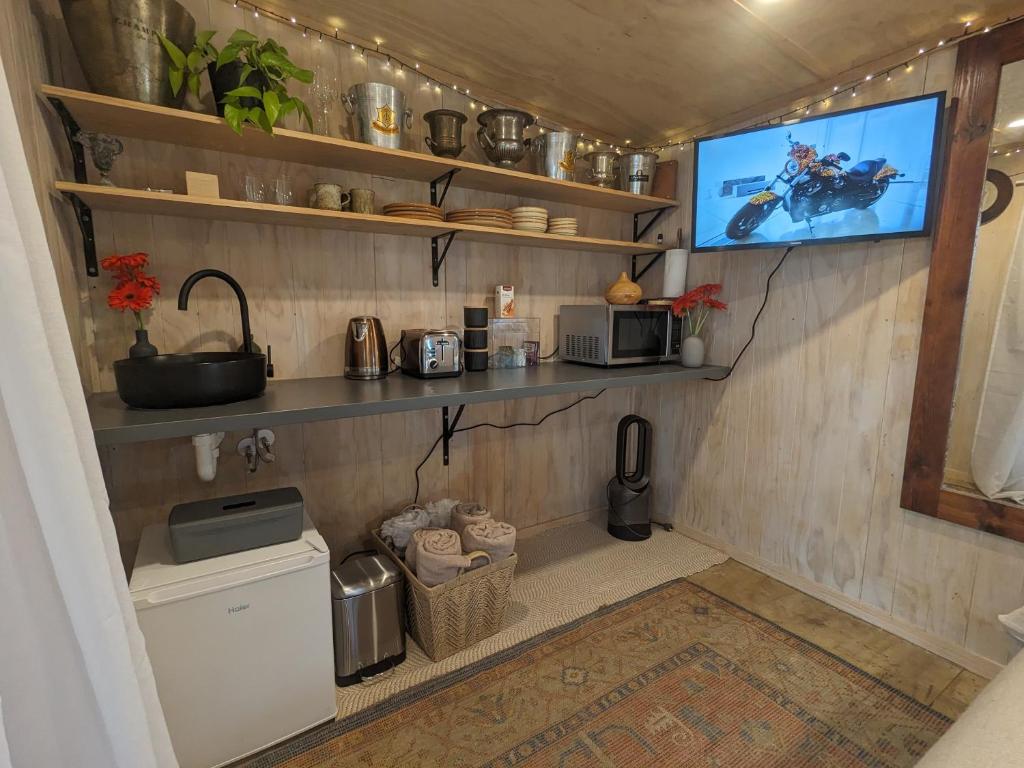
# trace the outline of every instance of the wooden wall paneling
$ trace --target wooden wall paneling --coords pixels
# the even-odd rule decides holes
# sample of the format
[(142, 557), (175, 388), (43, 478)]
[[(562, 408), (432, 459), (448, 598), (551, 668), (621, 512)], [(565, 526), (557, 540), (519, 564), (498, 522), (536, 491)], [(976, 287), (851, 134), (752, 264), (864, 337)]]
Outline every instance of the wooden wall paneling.
[(978, 540), (978, 560), (971, 597), (965, 645), (981, 655), (1001, 662), (1008, 662), (1021, 647), (1020, 643), (1011, 638), (997, 617), (1017, 609), (1024, 603), (1024, 544), (1011, 539), (981, 535)]
[(866, 544), (863, 533), (868, 525), (881, 435), (885, 396), (904, 242), (896, 240), (868, 245), (865, 292), (862, 304), (858, 310), (861, 320), (848, 417), (854, 429), (849, 438), (843, 475), (841, 503), (838, 508), (837, 534), (832, 556), (832, 582), (837, 588), (854, 597), (859, 596)]
[(807, 285), (803, 310), (801, 358), (798, 364), (804, 377), (801, 387), (801, 411), (794, 425), (801, 442), (794, 475), (796, 490), (793, 508), (793, 522), (788, 531), (787, 551), (781, 559), (796, 571), (807, 575), (811, 570), (810, 546), (818, 517), (822, 512), (816, 497), (817, 487), (818, 450), (830, 436), (826, 429), (826, 387), (822, 387), (822, 379), (827, 376), (831, 354), (831, 319), (836, 296), (838, 249), (832, 246), (817, 246), (800, 253), (801, 248), (792, 254), (802, 266)]
[(860, 599), (873, 606), (888, 611), (892, 609), (902, 527), (904, 516), (898, 505), (899, 489), (901, 485), (920, 332), (920, 318), (924, 306), (929, 256), (928, 240), (907, 240), (904, 245), (883, 410), (881, 418), (883, 429), (879, 446), (878, 462), (870, 505)]
[[(806, 285), (799, 259), (792, 259), (795, 250), (787, 258), (774, 279), (769, 300), (773, 307), (771, 314), (766, 312), (762, 343), (771, 344), (775, 361), (771, 369), (774, 376), (773, 397), (778, 405), (772, 409), (773, 425), (769, 430), (772, 440), (757, 468), (762, 471), (763, 493), (761, 503), (781, 511), (786, 518), (783, 524), (763, 527), (760, 547), (767, 557), (776, 562), (784, 559), (786, 532), (790, 525), (796, 490), (792, 482), (794, 459), (801, 451), (791, 426), (797, 420), (799, 404), (797, 396), (804, 373), (799, 367), (803, 337), (802, 315), (805, 299)], [(766, 274), (778, 264), (784, 251), (769, 253), (765, 263)], [(760, 307), (760, 301), (755, 297), (754, 303)]]
[(831, 561), (842, 494), (842, 474), (852, 429), (848, 414), (849, 402), (854, 389), (852, 379), (857, 375), (855, 355), (861, 331), (857, 310), (863, 302), (866, 277), (865, 261), (868, 247), (862, 243), (840, 248), (835, 266), (836, 272), (836, 287), (833, 306), (829, 320), (829, 355), (823, 375), (827, 382), (823, 412), (824, 418), (822, 433), (823, 438), (816, 451), (813, 504), (819, 509), (812, 516), (805, 548), (808, 575), (816, 581), (832, 586)]
[(896, 617), (907, 620), (942, 638), (961, 644), (965, 643), (974, 578), (978, 561), (977, 544), (980, 533), (957, 525), (935, 520), (905, 510), (892, 614)]

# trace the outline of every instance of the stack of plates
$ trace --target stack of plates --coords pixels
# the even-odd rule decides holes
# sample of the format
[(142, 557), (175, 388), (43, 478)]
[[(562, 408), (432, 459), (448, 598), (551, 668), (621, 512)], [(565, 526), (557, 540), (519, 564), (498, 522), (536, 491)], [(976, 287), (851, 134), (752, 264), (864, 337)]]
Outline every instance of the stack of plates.
[(470, 208), (451, 211), (447, 215), (447, 221), (457, 223), (504, 229), (510, 229), (514, 226), (511, 213), (502, 209), (480, 208)]
[(383, 206), (382, 211), (384, 215), (440, 221), (444, 221), (444, 216), (440, 207), (427, 204), (423, 204), (411, 202), (399, 202), (388, 204)]
[(541, 207), (534, 207), (524, 206), (510, 209), (513, 229), (520, 230), (540, 232), (545, 232), (548, 225), (548, 214), (547, 210)]
[(553, 234), (569, 236), (576, 236), (578, 232), (577, 219), (572, 217), (556, 217), (550, 219), (548, 225), (547, 232)]

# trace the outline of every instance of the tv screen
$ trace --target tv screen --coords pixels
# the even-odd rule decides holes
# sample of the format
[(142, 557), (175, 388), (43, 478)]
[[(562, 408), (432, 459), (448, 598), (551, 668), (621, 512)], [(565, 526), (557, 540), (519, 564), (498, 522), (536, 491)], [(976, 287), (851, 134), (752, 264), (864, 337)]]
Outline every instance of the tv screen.
[(938, 153), (945, 96), (944, 92), (825, 115), (696, 141), (691, 245), (694, 251), (737, 249), (925, 235), (930, 232), (935, 185), (938, 177)]

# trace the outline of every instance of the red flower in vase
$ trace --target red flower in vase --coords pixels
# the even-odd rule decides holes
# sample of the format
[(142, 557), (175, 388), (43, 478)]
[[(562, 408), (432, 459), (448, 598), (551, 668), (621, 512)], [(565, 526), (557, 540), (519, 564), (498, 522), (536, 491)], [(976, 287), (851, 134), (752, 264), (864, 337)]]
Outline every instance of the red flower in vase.
[(130, 280), (120, 283), (108, 294), (108, 306), (119, 311), (131, 311), (135, 313), (151, 308), (154, 294), (154, 290), (134, 280)]

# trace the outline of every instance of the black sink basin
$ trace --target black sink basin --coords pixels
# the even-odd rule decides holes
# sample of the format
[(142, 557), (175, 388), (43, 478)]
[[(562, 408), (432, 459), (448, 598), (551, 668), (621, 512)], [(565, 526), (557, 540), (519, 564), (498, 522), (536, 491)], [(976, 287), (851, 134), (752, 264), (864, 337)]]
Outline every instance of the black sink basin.
[(247, 352), (205, 352), (188, 354), (168, 354), (142, 358), (125, 359), (114, 362), (114, 370), (119, 396), (127, 405), (138, 408), (159, 409), (205, 406), (229, 403), (256, 397), (265, 391), (267, 377), (266, 372), (267, 360), (264, 354)]

